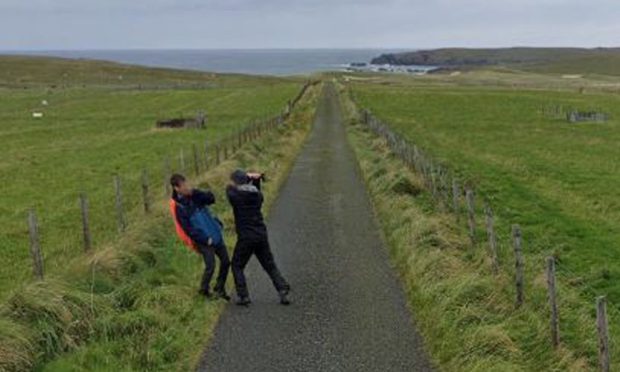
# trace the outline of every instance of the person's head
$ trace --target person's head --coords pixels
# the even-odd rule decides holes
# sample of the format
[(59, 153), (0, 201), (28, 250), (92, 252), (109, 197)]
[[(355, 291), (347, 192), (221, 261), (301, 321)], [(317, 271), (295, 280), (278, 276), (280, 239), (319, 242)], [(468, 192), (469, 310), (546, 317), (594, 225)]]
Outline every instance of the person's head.
[(170, 179), (170, 183), (174, 190), (179, 194), (185, 196), (190, 196), (192, 192), (192, 189), (190, 184), (183, 175), (179, 174), (173, 174)]
[(233, 183), (237, 185), (243, 185), (248, 183), (249, 179), (247, 174), (244, 170), (238, 169), (231, 174), (230, 178)]

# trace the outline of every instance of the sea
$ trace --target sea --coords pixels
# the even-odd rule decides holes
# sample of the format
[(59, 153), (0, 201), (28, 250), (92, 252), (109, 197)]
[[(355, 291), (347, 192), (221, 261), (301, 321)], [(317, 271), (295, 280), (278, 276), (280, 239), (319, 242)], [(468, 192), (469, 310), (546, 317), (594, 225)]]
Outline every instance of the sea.
[(173, 68), (225, 73), (236, 73), (262, 75), (305, 75), (317, 72), (351, 70), (369, 70), (393, 72), (404, 72), (423, 71), (429, 66), (421, 66), (405, 69), (389, 66), (376, 66), (370, 65), (371, 59), (385, 53), (392, 53), (406, 51), (405, 49), (224, 49), (165, 50), (142, 49), (138, 50), (70, 50), (36, 51), (5, 51), (0, 54), (19, 54), (64, 57), (62, 58), (93, 59), (148, 66)]

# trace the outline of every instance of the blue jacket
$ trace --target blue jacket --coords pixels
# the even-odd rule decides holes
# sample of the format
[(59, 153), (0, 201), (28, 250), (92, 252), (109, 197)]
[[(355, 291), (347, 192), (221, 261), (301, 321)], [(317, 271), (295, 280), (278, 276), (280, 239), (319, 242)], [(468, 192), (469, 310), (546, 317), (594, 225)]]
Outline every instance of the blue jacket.
[(221, 221), (212, 215), (208, 207), (215, 203), (215, 198), (212, 192), (208, 191), (193, 190), (192, 196), (188, 198), (174, 192), (172, 197), (176, 202), (176, 216), (179, 223), (185, 232), (196, 244), (204, 246), (208, 245), (209, 238), (212, 245), (218, 245), (223, 243), (222, 225)]

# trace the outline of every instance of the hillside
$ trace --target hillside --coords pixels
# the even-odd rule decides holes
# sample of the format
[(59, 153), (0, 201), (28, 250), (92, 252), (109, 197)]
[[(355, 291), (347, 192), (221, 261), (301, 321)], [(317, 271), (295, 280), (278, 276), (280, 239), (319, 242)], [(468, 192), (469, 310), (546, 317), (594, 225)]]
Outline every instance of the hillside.
[(177, 87), (181, 86), (208, 87), (217, 85), (219, 78), (225, 78), (227, 87), (233, 84), (264, 83), (271, 83), (284, 80), (272, 77), (252, 76), (229, 74), (218, 74), (207, 72), (141, 66), (105, 61), (51, 57), (12, 55), (0, 55), (0, 87), (26, 89), (39, 87), (43, 86), (47, 88), (85, 87), (92, 88), (104, 86), (147, 88)]
[(472, 68), (501, 65), (528, 71), (555, 73), (594, 74), (620, 75), (620, 48), (542, 48), (516, 47), (513, 48), (479, 49), (457, 48), (449, 48), (389, 54), (384, 54), (372, 60), (372, 64), (415, 65), (429, 65), (450, 68)]

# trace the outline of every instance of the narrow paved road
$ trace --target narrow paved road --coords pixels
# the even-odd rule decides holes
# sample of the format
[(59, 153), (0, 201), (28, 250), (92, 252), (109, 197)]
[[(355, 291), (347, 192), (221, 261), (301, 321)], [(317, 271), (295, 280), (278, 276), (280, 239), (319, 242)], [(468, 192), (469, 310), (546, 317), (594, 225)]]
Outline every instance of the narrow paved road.
[(432, 370), (422, 347), (422, 341), (415, 329), (405, 302), (403, 291), (389, 264), (389, 258), (380, 236), (363, 183), (358, 175), (355, 157), (347, 142), (335, 87), (327, 85), (319, 104), (313, 130), (271, 212), (268, 224), (274, 254), (281, 270), (292, 286), (292, 306), (278, 305), (276, 294), (268, 278), (253, 257), (248, 269), (248, 281), (253, 304), (248, 308), (240, 308), (231, 304), (222, 315), (211, 344), (205, 352), (199, 367), (201, 371), (411, 371)]

